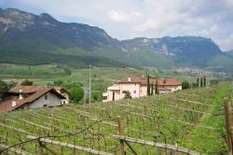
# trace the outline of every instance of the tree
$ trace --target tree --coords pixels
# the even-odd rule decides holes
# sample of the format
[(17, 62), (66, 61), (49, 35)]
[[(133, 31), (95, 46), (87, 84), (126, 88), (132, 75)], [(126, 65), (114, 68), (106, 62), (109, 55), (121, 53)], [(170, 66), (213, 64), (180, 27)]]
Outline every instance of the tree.
[(92, 98), (96, 101), (98, 101), (99, 97), (98, 98), (98, 94), (93, 94)]
[(112, 101), (115, 101), (115, 92), (113, 91), (112, 97)]
[(155, 89), (155, 94), (159, 95), (157, 94), (159, 94), (158, 85), (158, 80), (156, 80)]
[(197, 84), (196, 82), (197, 87), (201, 86), (199, 84), (199, 78), (197, 78)]
[(210, 81), (210, 85), (215, 85), (217, 84), (222, 80), (218, 79), (213, 79), (211, 80)]
[(8, 86), (7, 83), (3, 82), (5, 81), (0, 80), (0, 92), (6, 92), (8, 90)]
[(68, 68), (64, 68), (65, 73), (69, 75), (70, 77), (72, 75), (72, 71)]
[(189, 82), (187, 81), (183, 81), (182, 84), (182, 89), (189, 89), (190, 87)]
[(147, 96), (151, 95), (150, 94), (150, 85), (149, 80), (150, 82), (150, 77), (151, 76), (147, 75)]
[(33, 81), (30, 81), (27, 79), (21, 82), (21, 86), (32, 86), (33, 85)]
[(13, 87), (17, 85), (17, 82), (11, 81), (8, 83), (8, 88), (11, 89)]
[(121, 92), (125, 94), (124, 99), (131, 99), (132, 98), (130, 92), (128, 91), (122, 91), (124, 92)]
[(203, 81), (203, 86), (206, 87), (206, 76), (203, 77), (204, 83)]
[(78, 102), (82, 100), (84, 95), (84, 90), (80, 87), (82, 86), (76, 85), (72, 87), (71, 87), (68, 89), (70, 100), (75, 103), (80, 103)]
[(151, 87), (151, 90), (150, 95), (153, 95), (154, 93), (154, 84), (152, 83), (150, 87)]
[(202, 88), (203, 86), (203, 78), (201, 76), (201, 79), (200, 84)]
[(64, 84), (65, 83), (61, 80), (57, 80), (53, 82), (53, 86), (63, 86)]
[(158, 87), (158, 80), (156, 80), (155, 89), (155, 94), (159, 95), (157, 94), (159, 94)]
[(198, 83), (192, 83), (192, 88), (194, 88), (198, 87), (197, 84)]

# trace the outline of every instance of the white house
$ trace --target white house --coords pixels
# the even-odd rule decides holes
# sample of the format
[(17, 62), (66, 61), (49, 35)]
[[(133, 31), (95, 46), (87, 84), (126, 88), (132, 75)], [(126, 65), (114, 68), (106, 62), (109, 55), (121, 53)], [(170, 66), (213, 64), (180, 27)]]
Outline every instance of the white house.
[(66, 98), (55, 90), (54, 88), (50, 87), (30, 86), (16, 86), (9, 90), (9, 91), (6, 98), (0, 102), (0, 111), (2, 111), (6, 112), (15, 110), (20, 109), (36, 108), (41, 107), (46, 107), (59, 106), (63, 104), (62, 101)]
[[(132, 98), (138, 98), (142, 97), (147, 96), (147, 78), (145, 77), (140, 77), (130, 76), (125, 78), (124, 78), (119, 81), (115, 84), (107, 88), (107, 91), (103, 93), (103, 98), (104, 98), (103, 102), (107, 102), (117, 100), (123, 99), (125, 96), (125, 95), (124, 91), (128, 91), (130, 94)], [(157, 82), (159, 94), (161, 94), (182, 90), (182, 86), (180, 82), (176, 79), (173, 78), (169, 79), (160, 79), (150, 78), (149, 83), (155, 85)]]

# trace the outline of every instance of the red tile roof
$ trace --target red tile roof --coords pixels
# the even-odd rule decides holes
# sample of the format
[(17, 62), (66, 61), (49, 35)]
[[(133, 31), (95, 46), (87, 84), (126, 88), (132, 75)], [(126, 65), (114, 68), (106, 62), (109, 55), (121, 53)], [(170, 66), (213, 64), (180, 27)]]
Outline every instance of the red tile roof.
[(161, 86), (178, 86), (182, 84), (176, 79), (172, 78), (173, 79), (158, 79), (158, 85)]
[(56, 87), (53, 87), (57, 92), (62, 94), (65, 93), (69, 94), (69, 92), (65, 89), (64, 88), (59, 86), (54, 86)]
[[(158, 85), (161, 86), (178, 86), (182, 84), (178, 81), (179, 80), (172, 78), (166, 79), (162, 78), (160, 79), (152, 78), (152, 76), (149, 80), (150, 83), (156, 84), (156, 81), (158, 81)], [(134, 76), (131, 76), (124, 78), (119, 81), (118, 83), (140, 83), (142, 85), (146, 85), (147, 83), (147, 78), (145, 77), (138, 77)]]
[(130, 76), (125, 78), (124, 78), (119, 81), (119, 83), (139, 83), (144, 84), (145, 83), (146, 85), (146, 81), (147, 82), (145, 77), (138, 77), (134, 76)]
[[(55, 93), (56, 95), (62, 99), (65, 99), (65, 97), (55, 91), (56, 90), (51, 87), (47, 87), (33, 86), (16, 86), (9, 90), (9, 93), (19, 95), (19, 94), (23, 94), (25, 96), (21, 99), (19, 99), (19, 96), (12, 96), (6, 100), (1, 102), (0, 103), (0, 111), (6, 111), (4, 112), (11, 111), (18, 108), (23, 105), (30, 103), (31, 103), (36, 100), (40, 97), (49, 92)], [(14, 106), (13, 108), (12, 103), (14, 101), (16, 102), (16, 106)]]

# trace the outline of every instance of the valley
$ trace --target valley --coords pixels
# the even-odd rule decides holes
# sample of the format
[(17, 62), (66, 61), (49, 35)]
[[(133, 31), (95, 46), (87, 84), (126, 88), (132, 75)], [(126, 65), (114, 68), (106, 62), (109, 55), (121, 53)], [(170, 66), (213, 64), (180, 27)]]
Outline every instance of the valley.
[[(210, 38), (196, 35), (169, 36), (151, 37), (138, 36), (130, 39), (116, 39), (109, 35), (104, 29), (83, 23), (65, 22), (59, 20), (47, 13), (34, 14), (14, 8), (0, 9), (0, 104), (3, 111), (0, 111), (0, 154), (6, 155), (10, 154), (73, 154), (126, 155), (137, 154), (148, 155), (152, 154), (163, 155), (187, 154), (192, 155), (202, 154), (219, 155), (227, 154), (232, 151), (232, 136), (231, 132), (233, 83), (233, 61), (232, 50), (224, 51)], [(165, 78), (177, 79), (179, 89), (173, 91)], [(121, 95), (121, 100), (116, 101), (116, 92)], [(121, 81), (126, 89), (119, 89), (124, 86), (119, 82), (122, 78), (127, 79)], [(110, 93), (105, 90), (112, 86)], [(160, 88), (157, 86), (160, 78)], [(114, 85), (117, 81), (119, 85)], [(107, 95), (110, 99), (106, 100)], [(101, 102), (105, 99), (106, 103)]]

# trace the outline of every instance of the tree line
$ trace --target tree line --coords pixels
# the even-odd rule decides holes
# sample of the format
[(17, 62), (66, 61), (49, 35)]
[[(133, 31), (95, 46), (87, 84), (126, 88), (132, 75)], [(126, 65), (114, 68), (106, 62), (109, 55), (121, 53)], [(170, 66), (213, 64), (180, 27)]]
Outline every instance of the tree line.
[(206, 87), (207, 85), (207, 81), (206, 76), (202, 76), (204, 77), (198, 77), (196, 80), (196, 84), (195, 82), (190, 84), (188, 81), (183, 81), (182, 84), (182, 89), (196, 88), (199, 87)]
[(147, 96), (150, 96), (156, 94), (158, 95), (159, 94), (158, 85), (158, 81), (157, 79), (155, 85), (152, 81), (152, 83), (150, 83), (150, 77), (151, 76), (147, 75)]

